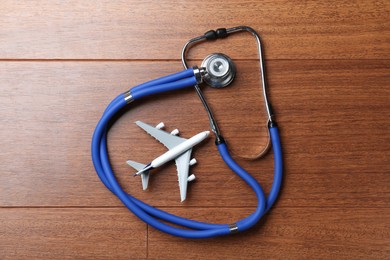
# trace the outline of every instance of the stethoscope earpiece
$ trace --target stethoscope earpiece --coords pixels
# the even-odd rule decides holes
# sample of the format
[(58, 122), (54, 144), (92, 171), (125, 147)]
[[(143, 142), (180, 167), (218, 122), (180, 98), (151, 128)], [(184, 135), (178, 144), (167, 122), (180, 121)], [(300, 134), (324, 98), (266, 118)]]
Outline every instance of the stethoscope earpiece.
[(228, 86), (232, 82), (235, 77), (236, 73), (236, 69), (234, 64), (231, 58), (224, 54), (220, 53), (214, 53), (207, 56), (202, 62), (201, 67), (205, 69), (205, 74), (203, 78), (204, 82), (210, 86), (216, 88), (222, 88)]

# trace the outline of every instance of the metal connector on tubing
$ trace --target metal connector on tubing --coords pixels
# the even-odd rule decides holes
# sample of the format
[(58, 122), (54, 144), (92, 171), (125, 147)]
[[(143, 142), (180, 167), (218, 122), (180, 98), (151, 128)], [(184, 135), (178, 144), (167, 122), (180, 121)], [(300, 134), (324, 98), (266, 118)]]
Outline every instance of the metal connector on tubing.
[(130, 92), (130, 90), (129, 90), (125, 92), (124, 93), (124, 99), (128, 105), (130, 103), (133, 101), (134, 101), (134, 100)]
[(195, 78), (196, 78), (197, 84), (199, 84), (203, 83), (203, 77), (206, 73), (205, 69), (201, 67), (201, 68), (196, 67), (198, 66), (193, 66), (193, 70)]
[(229, 224), (229, 229), (231, 234), (237, 233), (239, 232), (238, 227), (236, 223), (232, 223), (234, 224)]

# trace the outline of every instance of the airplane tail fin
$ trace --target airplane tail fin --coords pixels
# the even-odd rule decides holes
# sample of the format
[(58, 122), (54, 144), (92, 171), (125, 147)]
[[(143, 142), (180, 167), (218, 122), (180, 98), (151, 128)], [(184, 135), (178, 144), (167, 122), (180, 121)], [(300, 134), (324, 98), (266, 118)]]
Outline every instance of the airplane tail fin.
[[(143, 190), (146, 190), (148, 188), (149, 176), (149, 171), (146, 171), (141, 174), (141, 178)], [(127, 162), (128, 166), (129, 165), (133, 168), (138, 171), (140, 171), (146, 167), (146, 165), (133, 161), (129, 160)]]

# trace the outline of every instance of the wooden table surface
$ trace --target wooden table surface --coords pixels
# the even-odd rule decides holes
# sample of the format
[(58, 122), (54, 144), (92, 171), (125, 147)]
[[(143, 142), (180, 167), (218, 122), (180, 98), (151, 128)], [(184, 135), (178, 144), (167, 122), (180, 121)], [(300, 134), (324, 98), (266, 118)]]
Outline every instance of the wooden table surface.
[[(0, 259), (145, 259), (390, 259), (390, 21), (390, 1), (227, 1), (136, 1), (21, 1), (1, 0), (0, 5), (0, 126)], [(237, 235), (204, 240), (188, 240), (161, 233), (135, 217), (102, 184), (94, 171), (90, 155), (91, 134), (107, 103), (118, 94), (132, 86), (182, 69), (179, 58), (182, 45), (189, 39), (210, 29), (248, 24), (263, 37), (270, 96), (280, 128), (285, 168), (281, 194), (273, 209), (250, 231)], [(189, 185), (187, 200), (180, 204), (175, 167), (173, 163), (156, 172), (146, 193), (141, 190), (140, 180), (132, 177), (133, 170), (124, 163), (129, 159), (147, 163), (166, 149), (132, 123), (138, 119), (153, 124), (164, 121), (169, 131), (177, 127), (185, 138), (209, 128), (206, 114), (194, 91), (189, 89), (160, 95), (135, 104), (115, 123), (109, 134), (110, 158), (117, 177), (125, 190), (148, 203), (173, 213), (207, 222), (230, 223), (251, 213), (257, 203), (253, 191), (225, 166), (218, 154), (212, 137), (193, 151), (199, 163), (190, 170), (197, 175), (197, 181)], [(258, 83), (256, 47), (250, 34), (233, 35), (229, 40), (197, 46), (190, 52), (191, 64), (199, 64), (206, 54), (218, 51), (229, 54), (238, 66), (238, 78), (231, 87), (221, 90), (203, 87), (235, 158), (260, 182), (267, 194), (272, 184), (273, 172), (273, 152), (258, 160), (244, 160), (240, 157), (254, 157), (267, 143), (266, 119)]]

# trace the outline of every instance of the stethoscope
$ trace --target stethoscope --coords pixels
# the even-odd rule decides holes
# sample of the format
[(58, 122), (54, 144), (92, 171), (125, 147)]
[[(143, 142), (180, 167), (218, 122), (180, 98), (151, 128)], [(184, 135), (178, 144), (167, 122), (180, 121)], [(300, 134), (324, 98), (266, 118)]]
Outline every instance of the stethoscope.
[[(181, 53), (181, 58), (185, 70), (138, 85), (118, 96), (108, 105), (97, 125), (92, 138), (92, 158), (95, 169), (99, 177), (106, 187), (118, 197), (126, 207), (142, 220), (155, 228), (172, 235), (187, 238), (206, 238), (235, 233), (244, 231), (255, 225), (266, 212), (272, 207), (278, 196), (282, 180), (282, 156), (281, 145), (278, 130), (267, 95), (264, 64), (260, 37), (255, 30), (245, 25), (226, 29), (222, 28), (209, 31), (202, 35), (189, 40), (184, 46)], [(137, 199), (124, 191), (118, 183), (110, 165), (107, 148), (107, 132), (111, 123), (119, 111), (134, 101), (164, 92), (187, 88), (194, 87), (207, 112), (211, 128), (216, 138), (215, 142), (222, 158), (229, 168), (245, 181), (254, 191), (258, 200), (257, 207), (253, 213), (242, 220), (229, 224), (218, 224), (206, 223), (179, 217), (151, 206)], [(186, 55), (190, 47), (203, 41), (214, 40), (225, 38), (234, 33), (243, 31), (247, 31), (255, 37), (259, 53), (261, 84), (268, 120), (268, 128), (274, 154), (274, 178), (272, 188), (267, 198), (260, 185), (255, 179), (233, 160), (229, 153), (225, 140), (222, 136), (211, 110), (199, 86), (203, 82), (215, 88), (222, 88), (227, 86), (233, 81), (236, 71), (234, 64), (228, 56), (220, 53), (215, 53), (206, 57), (199, 68), (195, 67), (188, 69)]]

